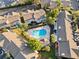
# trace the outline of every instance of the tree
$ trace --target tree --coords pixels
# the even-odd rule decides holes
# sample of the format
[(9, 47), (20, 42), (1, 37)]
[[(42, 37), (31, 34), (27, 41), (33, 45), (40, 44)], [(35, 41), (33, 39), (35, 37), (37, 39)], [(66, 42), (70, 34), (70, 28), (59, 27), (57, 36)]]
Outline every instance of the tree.
[(55, 53), (55, 49), (50, 47), (50, 51), (46, 52), (40, 52), (41, 56), (41, 58), (48, 59), (56, 59)]
[(79, 11), (73, 11), (73, 15), (77, 16), (78, 18), (79, 16)]
[(21, 15), (20, 20), (21, 18), (21, 23), (25, 23), (25, 21), (23, 17)]
[(44, 51), (49, 52), (50, 50), (50, 46), (46, 46), (41, 50)]
[(79, 18), (78, 20), (79, 16), (79, 11), (72, 11), (72, 19), (75, 24), (76, 24), (74, 28), (75, 32), (78, 27), (79, 29)]
[(25, 4), (26, 1), (27, 3), (27, 0), (19, 0), (18, 3), (21, 4)]
[(52, 10), (48, 12), (47, 11), (46, 17), (47, 19), (46, 20), (48, 24), (55, 24), (56, 18), (57, 17), (59, 13), (59, 9), (55, 8), (57, 9)]
[(21, 36), (25, 38), (26, 41), (29, 41), (31, 39), (28, 33), (24, 31), (21, 33)]
[(36, 50), (41, 50), (42, 46), (41, 42), (36, 39), (32, 38), (28, 41), (28, 45), (33, 51)]
[(57, 8), (51, 11), (52, 15), (51, 16), (55, 18), (57, 17), (59, 13), (59, 9)]
[(19, 2), (18, 0), (19, 4), (32, 4), (33, 0), (19, 0)]
[(56, 3), (57, 1), (57, 6), (60, 7), (61, 7), (62, 3), (61, 0), (57, 0)]
[(79, 11), (73, 11), (72, 14), (73, 20), (76, 24), (79, 16)]
[(38, 5), (39, 4), (42, 2), (39, 0), (34, 0), (33, 2)]
[(44, 6), (45, 11), (47, 8), (48, 10), (48, 8), (50, 5), (46, 3)]
[(19, 24), (19, 28), (23, 31), (28, 30), (28, 24), (26, 23), (21, 23), (23, 24)]
[(56, 19), (51, 17), (48, 17), (46, 21), (47, 21), (48, 24), (55, 24)]
[(10, 53), (5, 53), (3, 59), (13, 59), (13, 58)]
[(24, 17), (23, 16), (21, 12), (18, 14), (20, 15), (20, 19), (21, 23), (25, 23)]
[(4, 32), (8, 32), (8, 29), (4, 28), (1, 30)]
[(28, 24), (24, 23), (23, 24), (19, 24), (18, 27), (19, 28), (13, 29), (13, 33), (14, 32), (19, 35), (23, 35), (24, 32), (28, 30)]
[(14, 32), (19, 35), (21, 35), (22, 31), (20, 28), (15, 28), (17, 29), (13, 29), (13, 33)]
[(32, 4), (34, 0), (27, 0), (26, 4), (27, 3), (28, 4)]
[(57, 41), (56, 38), (56, 37), (53, 33), (51, 36), (51, 42), (54, 43)]

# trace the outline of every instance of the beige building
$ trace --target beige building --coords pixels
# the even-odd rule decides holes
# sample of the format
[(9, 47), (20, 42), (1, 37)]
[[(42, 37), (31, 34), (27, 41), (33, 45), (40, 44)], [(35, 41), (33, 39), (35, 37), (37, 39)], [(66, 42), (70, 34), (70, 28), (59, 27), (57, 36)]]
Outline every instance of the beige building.
[(2, 41), (0, 41), (0, 46), (4, 48), (3, 49), (7, 52), (10, 52), (14, 58), (15, 59), (30, 59), (34, 57), (37, 59), (38, 55), (38, 54), (32, 51), (26, 46), (25, 42), (21, 41), (24, 39), (17, 37), (19, 36), (12, 32), (5, 32), (1, 34), (0, 35), (0, 39), (2, 39)]
[(12, 15), (10, 15), (0, 16), (0, 24), (2, 24), (0, 27), (1, 28), (3, 28), (7, 26), (3, 23), (5, 23), (10, 26), (10, 25), (14, 25), (18, 23), (22, 23), (21, 22), (20, 16), (21, 18), (22, 16), (27, 23), (31, 23), (31, 21), (35, 21), (39, 22), (40, 20), (40, 22), (44, 19), (38, 20), (39, 19), (44, 15), (45, 15), (45, 11), (42, 9), (38, 10), (35, 10), (37, 11), (31, 10), (30, 10), (27, 12), (12, 12)]

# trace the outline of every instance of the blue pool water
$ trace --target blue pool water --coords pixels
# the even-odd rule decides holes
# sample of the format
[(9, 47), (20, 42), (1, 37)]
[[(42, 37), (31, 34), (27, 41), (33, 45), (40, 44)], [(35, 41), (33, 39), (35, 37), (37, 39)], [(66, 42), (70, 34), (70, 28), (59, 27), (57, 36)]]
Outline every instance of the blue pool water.
[(33, 30), (32, 35), (32, 36), (36, 38), (40, 38), (45, 36), (47, 32), (45, 29), (39, 29), (37, 30)]

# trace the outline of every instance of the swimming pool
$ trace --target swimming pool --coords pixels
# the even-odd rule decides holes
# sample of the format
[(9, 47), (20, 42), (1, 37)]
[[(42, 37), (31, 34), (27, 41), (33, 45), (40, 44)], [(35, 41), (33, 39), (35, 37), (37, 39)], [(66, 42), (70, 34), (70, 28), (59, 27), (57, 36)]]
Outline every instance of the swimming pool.
[(33, 30), (32, 32), (32, 36), (39, 39), (40, 38), (44, 37), (46, 35), (47, 31), (44, 29), (40, 29), (36, 30)]

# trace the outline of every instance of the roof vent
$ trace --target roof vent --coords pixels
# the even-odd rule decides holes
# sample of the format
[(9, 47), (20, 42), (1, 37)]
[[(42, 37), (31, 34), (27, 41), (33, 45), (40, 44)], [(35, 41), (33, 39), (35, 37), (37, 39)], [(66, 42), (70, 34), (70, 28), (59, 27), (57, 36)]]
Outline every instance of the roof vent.
[(61, 26), (57, 27), (60, 29), (61, 29)]
[(61, 53), (62, 56), (65, 56), (65, 53)]
[(59, 42), (60, 41), (63, 39), (59, 38)]

